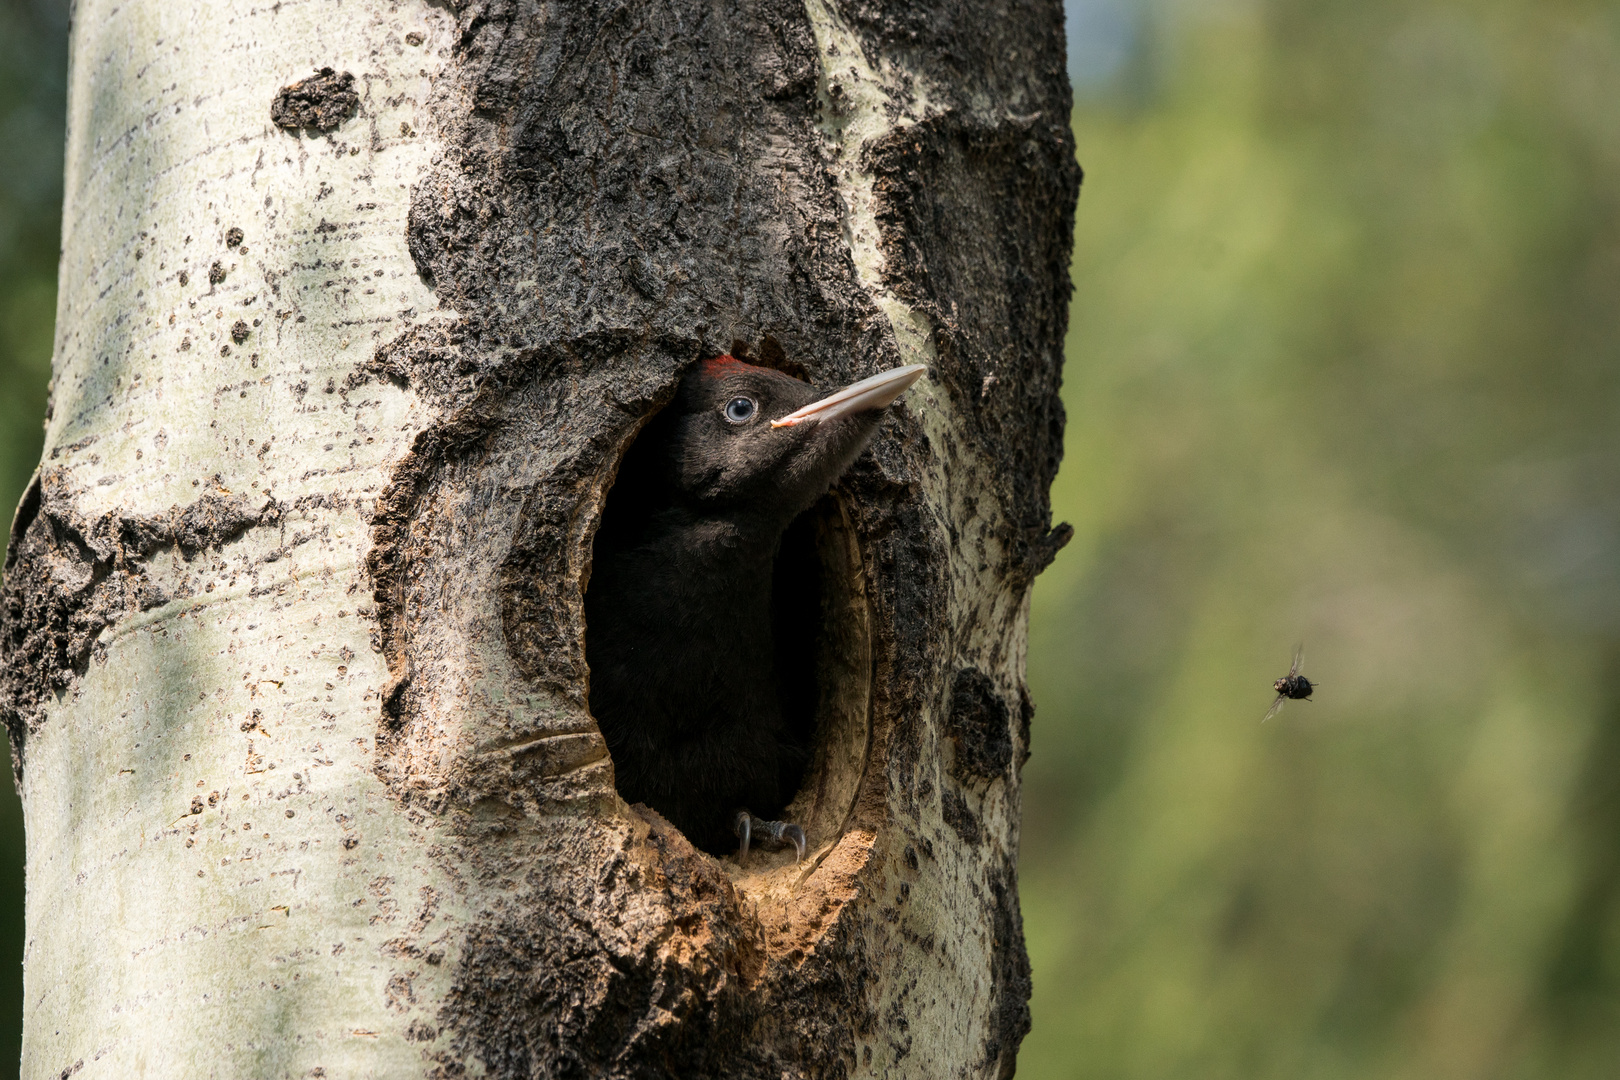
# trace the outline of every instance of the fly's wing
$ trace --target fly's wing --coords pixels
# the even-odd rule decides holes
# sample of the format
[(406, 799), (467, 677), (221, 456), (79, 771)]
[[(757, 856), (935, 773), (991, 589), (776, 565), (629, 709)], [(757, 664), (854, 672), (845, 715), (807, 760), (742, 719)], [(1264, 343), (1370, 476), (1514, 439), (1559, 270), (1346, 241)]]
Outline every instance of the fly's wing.
[(1294, 653), (1293, 661), (1289, 673), (1290, 678), (1302, 673), (1304, 656), (1302, 642), (1296, 646)]
[(1271, 706), (1262, 719), (1263, 724), (1279, 712), (1287, 699), (1285, 695), (1279, 694), (1274, 701)]

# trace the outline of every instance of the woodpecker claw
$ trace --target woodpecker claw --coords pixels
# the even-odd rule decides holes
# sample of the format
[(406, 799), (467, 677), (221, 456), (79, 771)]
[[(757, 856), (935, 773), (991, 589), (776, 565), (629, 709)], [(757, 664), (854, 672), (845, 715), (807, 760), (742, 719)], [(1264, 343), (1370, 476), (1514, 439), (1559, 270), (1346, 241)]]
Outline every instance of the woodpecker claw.
[(733, 831), (739, 838), (739, 863), (746, 863), (751, 839), (756, 835), (777, 847), (792, 844), (796, 854), (795, 862), (803, 861), (806, 850), (807, 842), (805, 834), (801, 827), (794, 823), (761, 819), (744, 810), (738, 810), (734, 818)]
[(800, 862), (804, 859), (807, 843), (805, 835), (801, 827), (791, 823), (772, 823), (779, 832), (778, 839), (783, 836), (794, 845), (795, 853), (795, 863)]

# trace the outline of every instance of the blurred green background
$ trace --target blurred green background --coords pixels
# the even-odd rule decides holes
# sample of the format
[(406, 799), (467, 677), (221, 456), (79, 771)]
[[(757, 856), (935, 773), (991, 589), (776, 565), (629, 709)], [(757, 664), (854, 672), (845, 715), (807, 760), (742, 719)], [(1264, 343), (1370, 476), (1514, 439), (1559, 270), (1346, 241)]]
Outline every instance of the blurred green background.
[[(1020, 1075), (1038, 1078), (1571, 1078), (1620, 1076), (1620, 5), (1572, 0), (1255, 0), (1248, 2), (1070, 0), (1078, 155), (1087, 172), (1079, 207), (1066, 387), (1068, 450), (1053, 502), (1078, 536), (1035, 589), (1029, 677), (1037, 708), (1020, 877), (1036, 986)], [(1321, 692), (1260, 724), (1298, 639)]]
[[(62, 187), (67, 15), (67, 0), (0, 0), (0, 528), (9, 528), (11, 516), (39, 456), (53, 333)], [(21, 1040), (24, 861), (22, 816), (14, 787), (7, 777), (0, 777), (0, 1075), (17, 1076)]]
[[(1029, 677), (1039, 709), (1027, 777), (1021, 877), (1036, 996), (1019, 1072), (1033, 1078), (1609, 1078), (1620, 1074), (1620, 2), (1406, 0), (1068, 0), (1077, 143), (1087, 177), (1079, 209), (1066, 392), (1071, 426), (1054, 504), (1078, 535), (1035, 590)], [(66, 16), (59, 0), (0, 0), (0, 504), (9, 513), (37, 456), (54, 310)], [(0, 788), (0, 1073), (14, 1073), (20, 1012), (21, 826), (10, 785)], [(1259, 723), (1298, 640), (1321, 693)]]

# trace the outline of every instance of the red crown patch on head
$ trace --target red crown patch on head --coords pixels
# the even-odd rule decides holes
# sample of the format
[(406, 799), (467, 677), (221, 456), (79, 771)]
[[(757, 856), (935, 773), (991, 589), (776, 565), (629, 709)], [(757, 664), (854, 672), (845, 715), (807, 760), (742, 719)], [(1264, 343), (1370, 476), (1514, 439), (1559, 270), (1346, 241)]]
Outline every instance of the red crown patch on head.
[(753, 366), (727, 354), (701, 361), (700, 368), (703, 377), (710, 379), (718, 379), (750, 369)]

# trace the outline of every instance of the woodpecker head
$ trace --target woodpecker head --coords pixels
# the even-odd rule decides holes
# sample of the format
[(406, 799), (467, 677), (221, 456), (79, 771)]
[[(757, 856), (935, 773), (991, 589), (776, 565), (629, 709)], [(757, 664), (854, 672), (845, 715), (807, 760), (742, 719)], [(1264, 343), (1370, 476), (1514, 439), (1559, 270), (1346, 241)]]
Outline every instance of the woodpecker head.
[(743, 511), (779, 521), (783, 526), (825, 492), (863, 450), (887, 405), (896, 400), (926, 369), (922, 364), (895, 368), (824, 396), (807, 384), (776, 371), (724, 356), (705, 361), (684, 378), (672, 403), (662, 411), (636, 445), (658, 456), (652, 461), (644, 460), (668, 495), (706, 514)]

